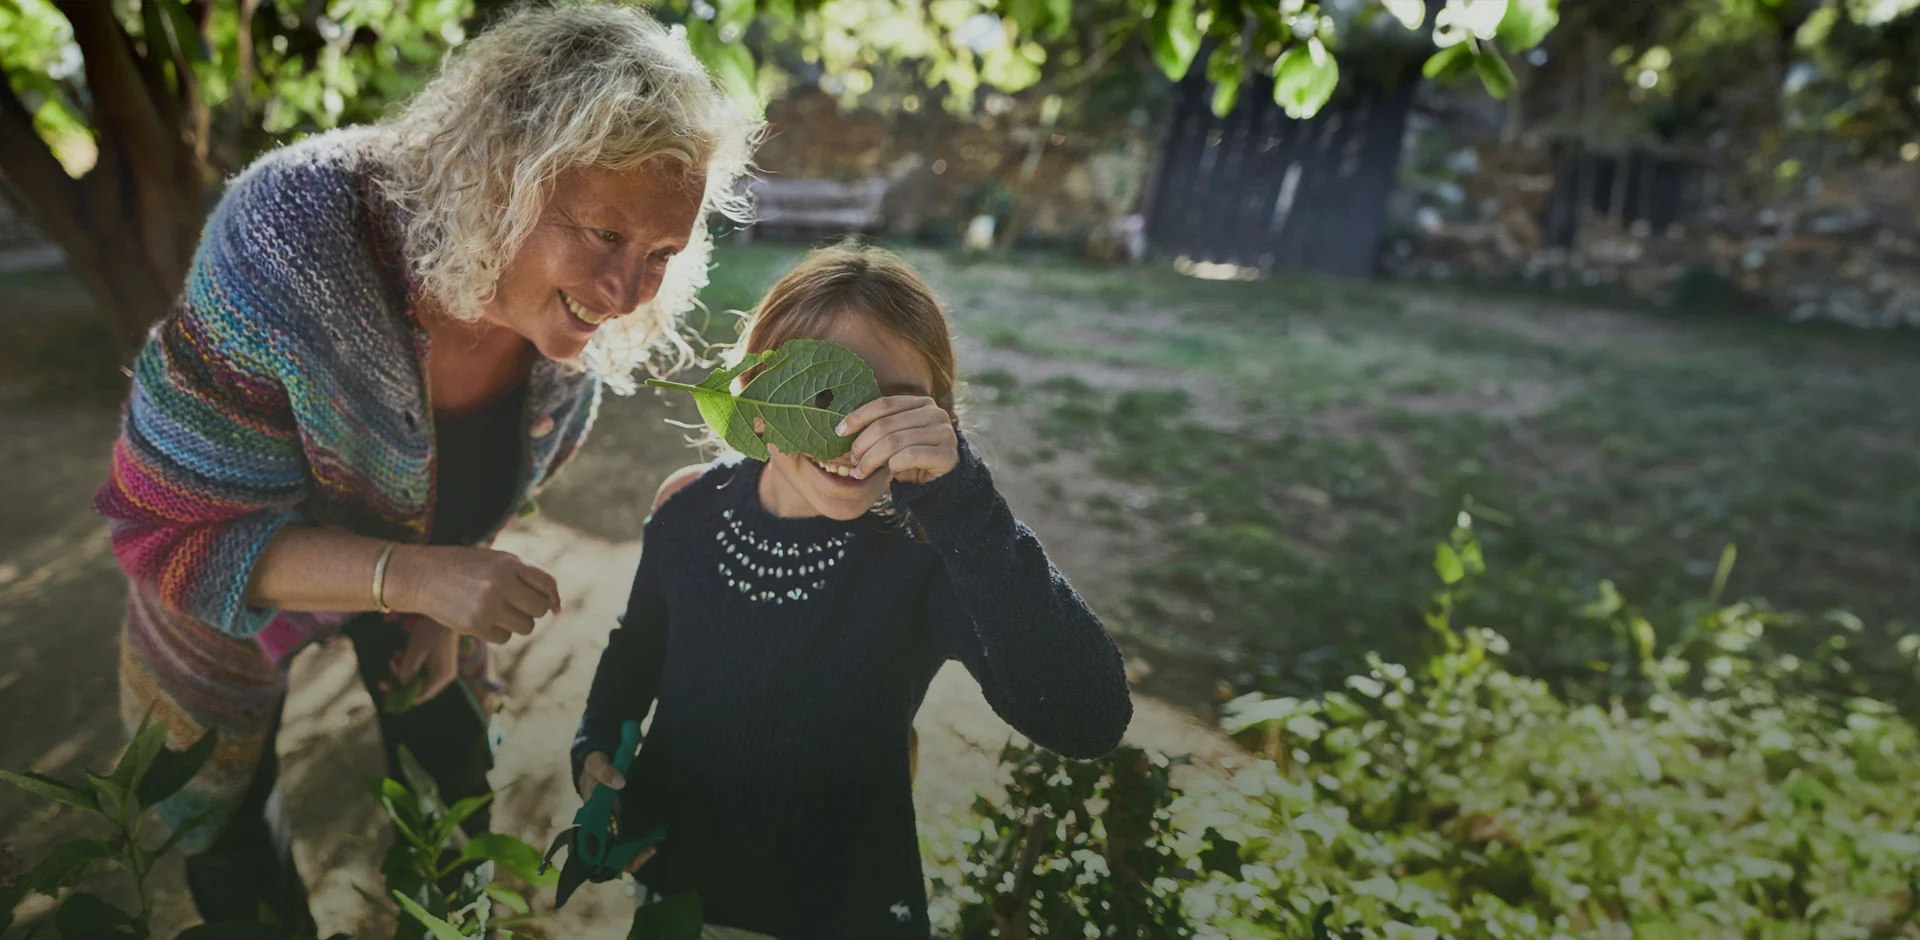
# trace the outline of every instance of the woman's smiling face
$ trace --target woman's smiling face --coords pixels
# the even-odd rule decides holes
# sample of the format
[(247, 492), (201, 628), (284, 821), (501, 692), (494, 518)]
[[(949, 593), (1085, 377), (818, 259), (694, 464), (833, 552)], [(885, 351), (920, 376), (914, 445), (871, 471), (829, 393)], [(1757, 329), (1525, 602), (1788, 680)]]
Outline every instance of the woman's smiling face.
[(556, 181), (538, 224), (502, 271), (493, 297), (483, 308), (484, 321), (520, 334), (548, 359), (566, 361), (579, 356), (598, 327), (614, 317), (630, 314), (653, 299), (661, 284), (668, 261), (687, 246), (703, 205), (704, 172), (685, 170), (669, 162), (656, 161), (634, 169), (586, 168), (566, 171)]

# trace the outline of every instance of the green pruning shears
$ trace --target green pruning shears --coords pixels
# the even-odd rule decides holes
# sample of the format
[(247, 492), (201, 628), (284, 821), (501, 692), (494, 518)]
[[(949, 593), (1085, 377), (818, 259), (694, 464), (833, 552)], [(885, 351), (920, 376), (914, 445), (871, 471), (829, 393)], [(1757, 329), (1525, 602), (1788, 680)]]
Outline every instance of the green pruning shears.
[[(539, 872), (544, 873), (562, 846), (571, 846), (557, 883), (555, 907), (560, 907), (583, 882), (608, 882), (619, 877), (640, 852), (660, 842), (666, 831), (665, 824), (656, 824), (638, 837), (630, 840), (619, 840), (613, 831), (613, 814), (619, 792), (603, 783), (597, 785), (587, 801), (575, 814), (572, 826), (559, 834), (545, 853)], [(639, 721), (628, 721), (623, 724), (620, 747), (612, 757), (614, 770), (624, 776), (642, 742), (642, 730)]]

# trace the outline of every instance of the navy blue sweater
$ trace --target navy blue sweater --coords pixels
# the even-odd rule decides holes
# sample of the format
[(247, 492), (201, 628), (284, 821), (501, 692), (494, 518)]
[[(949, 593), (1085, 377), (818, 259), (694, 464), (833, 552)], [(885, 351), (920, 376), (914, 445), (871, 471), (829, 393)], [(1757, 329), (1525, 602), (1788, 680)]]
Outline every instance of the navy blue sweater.
[(655, 712), (622, 798), (623, 830), (662, 820), (669, 828), (658, 855), (638, 873), (658, 893), (699, 892), (709, 923), (752, 929), (785, 940), (928, 936), (929, 931), (909, 772), (908, 730), (935, 672), (950, 658), (965, 663), (998, 715), (1035, 742), (1072, 758), (1096, 758), (1117, 746), (1132, 714), (1120, 655), (1098, 619), (1050, 562), (1033, 533), (1013, 517), (964, 439), (957, 469), (925, 486), (894, 484), (893, 499), (926, 534), (923, 542), (898, 523), (870, 516), (854, 521), (777, 518), (759, 505), (761, 463), (718, 464), (668, 500), (645, 526), (643, 555), (623, 622), (610, 634), (572, 751), (575, 780), (588, 753), (616, 748), (621, 722)]

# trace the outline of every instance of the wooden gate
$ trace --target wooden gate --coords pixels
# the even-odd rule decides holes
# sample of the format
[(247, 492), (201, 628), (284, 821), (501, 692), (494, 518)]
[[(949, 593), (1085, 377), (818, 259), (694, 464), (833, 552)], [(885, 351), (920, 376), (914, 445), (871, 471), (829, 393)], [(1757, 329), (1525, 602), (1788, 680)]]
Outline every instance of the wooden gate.
[(1339, 95), (1310, 120), (1290, 120), (1273, 100), (1271, 79), (1263, 77), (1244, 85), (1234, 110), (1222, 119), (1213, 116), (1202, 68), (1178, 84), (1173, 117), (1163, 147), (1148, 211), (1148, 236), (1157, 252), (1200, 262), (1227, 263), (1260, 270), (1289, 269), (1357, 277), (1372, 275), (1387, 200), (1394, 184), (1405, 126), (1418, 72), (1398, 81), (1375, 81), (1343, 73)]

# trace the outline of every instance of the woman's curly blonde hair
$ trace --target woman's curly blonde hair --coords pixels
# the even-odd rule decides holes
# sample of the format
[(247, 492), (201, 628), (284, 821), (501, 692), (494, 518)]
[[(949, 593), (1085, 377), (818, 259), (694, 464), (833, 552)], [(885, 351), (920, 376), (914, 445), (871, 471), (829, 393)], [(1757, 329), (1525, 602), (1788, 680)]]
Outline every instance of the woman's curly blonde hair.
[(558, 174), (585, 166), (630, 169), (658, 160), (705, 172), (704, 210), (686, 249), (671, 259), (654, 300), (599, 329), (578, 364), (623, 394), (634, 389), (633, 370), (645, 364), (677, 368), (692, 356), (677, 324), (706, 282), (712, 244), (704, 217), (713, 211), (743, 223), (750, 219), (750, 201), (736, 184), (747, 171), (763, 125), (740, 112), (697, 60), (680, 30), (669, 30), (636, 6), (576, 2), (524, 7), (449, 56), (440, 74), (400, 112), (381, 123), (392, 139), (392, 149), (381, 155), (381, 191), (404, 212), (406, 255), (423, 291), (455, 319), (476, 320), (495, 289), (499, 273), (534, 230)]

